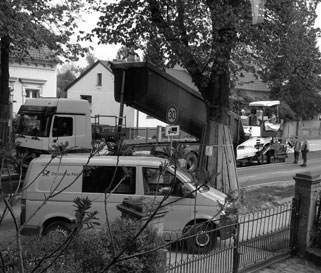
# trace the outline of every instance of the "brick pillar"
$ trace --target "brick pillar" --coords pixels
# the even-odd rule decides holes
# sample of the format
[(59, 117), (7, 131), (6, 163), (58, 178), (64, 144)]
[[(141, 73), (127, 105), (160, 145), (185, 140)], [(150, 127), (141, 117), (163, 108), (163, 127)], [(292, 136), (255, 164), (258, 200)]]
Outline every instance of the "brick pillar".
[(321, 172), (309, 172), (299, 173), (294, 177), (295, 183), (295, 197), (299, 202), (299, 217), (298, 221), (297, 242), (297, 254), (300, 256), (304, 256), (307, 248), (311, 247), (311, 241), (310, 239), (313, 225), (316, 201), (318, 194), (321, 190)]

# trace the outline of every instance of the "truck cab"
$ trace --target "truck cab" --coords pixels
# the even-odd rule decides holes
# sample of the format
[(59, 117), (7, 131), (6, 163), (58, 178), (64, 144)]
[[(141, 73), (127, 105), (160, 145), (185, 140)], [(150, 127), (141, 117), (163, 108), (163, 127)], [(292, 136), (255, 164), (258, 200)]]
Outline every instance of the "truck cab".
[(20, 107), (18, 114), (18, 122), (17, 129), (15, 133), (15, 141), (17, 145), (17, 154), (21, 153), (26, 154), (31, 159), (40, 155), (48, 153), (53, 149), (53, 145), (61, 143), (65, 144), (68, 143), (67, 149), (71, 152), (82, 152), (89, 151), (91, 147), (91, 130), (90, 109), (88, 101), (84, 100), (75, 100), (56, 98), (39, 98), (27, 100), (25, 104)]
[(275, 137), (281, 128), (281, 121), (279, 118), (279, 109), (280, 101), (277, 100), (273, 101), (257, 101), (249, 103), (250, 113), (248, 114), (243, 114), (241, 117), (242, 122), (245, 134), (249, 137)]

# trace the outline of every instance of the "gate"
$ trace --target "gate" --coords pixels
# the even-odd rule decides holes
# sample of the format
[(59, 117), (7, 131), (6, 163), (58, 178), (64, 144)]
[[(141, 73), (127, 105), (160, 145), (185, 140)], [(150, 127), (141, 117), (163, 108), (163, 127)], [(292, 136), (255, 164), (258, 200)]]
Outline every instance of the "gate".
[[(167, 272), (194, 273), (202, 272), (233, 273), (249, 271), (254, 270), (276, 261), (290, 256), (295, 247), (297, 228), (297, 200), (292, 201), (279, 206), (249, 213), (239, 216), (238, 223), (230, 226), (234, 231), (232, 237), (226, 240), (220, 240), (219, 235), (222, 228), (214, 228), (210, 229), (207, 227), (200, 232), (192, 235), (187, 235), (179, 238), (169, 247), (167, 255)], [(197, 247), (191, 247), (187, 240), (194, 240), (205, 235), (209, 238), (216, 238), (210, 250), (202, 248), (201, 244)]]

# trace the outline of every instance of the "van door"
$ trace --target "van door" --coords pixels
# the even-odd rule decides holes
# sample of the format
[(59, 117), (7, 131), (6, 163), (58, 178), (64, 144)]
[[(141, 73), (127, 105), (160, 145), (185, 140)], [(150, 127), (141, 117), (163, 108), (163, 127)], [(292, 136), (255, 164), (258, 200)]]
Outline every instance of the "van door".
[(183, 195), (183, 191), (184, 183), (167, 170), (165, 172), (161, 173), (159, 168), (143, 167), (144, 194), (147, 196), (156, 197), (157, 200), (160, 201), (164, 198), (164, 196), (170, 192), (168, 199), (164, 202), (169, 210), (168, 214), (165, 217), (164, 227), (164, 231), (182, 230), (186, 225), (193, 217), (194, 205), (195, 199), (192, 194), (190, 197), (181, 198)]
[(52, 149), (53, 144), (61, 143), (66, 144), (64, 143), (68, 142), (68, 146), (67, 148), (71, 149), (76, 147), (75, 130), (75, 121), (74, 123), (75, 118), (74, 115), (54, 115), (52, 125), (50, 132), (49, 147), (47, 148)]
[(122, 203), (125, 198), (136, 196), (136, 167), (130, 166), (98, 166), (88, 165), (84, 166), (82, 192), (82, 197), (87, 197), (93, 202), (90, 211), (99, 211), (97, 216), (102, 225), (106, 222), (105, 200), (107, 204), (107, 216), (109, 221), (112, 221), (121, 216), (120, 212), (116, 206)]

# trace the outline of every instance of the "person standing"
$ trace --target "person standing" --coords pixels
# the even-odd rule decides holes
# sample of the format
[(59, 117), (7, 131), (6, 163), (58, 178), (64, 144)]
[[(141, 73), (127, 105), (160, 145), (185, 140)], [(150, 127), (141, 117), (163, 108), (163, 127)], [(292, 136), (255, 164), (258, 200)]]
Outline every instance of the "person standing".
[(299, 159), (299, 155), (301, 150), (301, 141), (299, 141), (297, 136), (295, 136), (293, 142), (294, 155), (294, 159), (293, 164), (297, 164)]
[(309, 144), (307, 140), (305, 139), (304, 139), (301, 146), (301, 150), (303, 162), (304, 163), (299, 166), (304, 167), (308, 166), (307, 165), (307, 154), (309, 151)]

